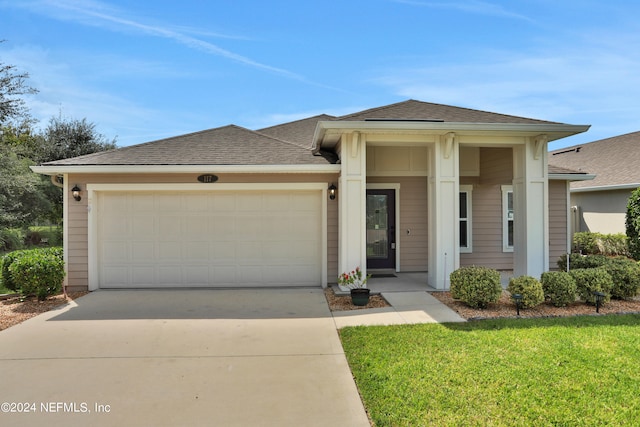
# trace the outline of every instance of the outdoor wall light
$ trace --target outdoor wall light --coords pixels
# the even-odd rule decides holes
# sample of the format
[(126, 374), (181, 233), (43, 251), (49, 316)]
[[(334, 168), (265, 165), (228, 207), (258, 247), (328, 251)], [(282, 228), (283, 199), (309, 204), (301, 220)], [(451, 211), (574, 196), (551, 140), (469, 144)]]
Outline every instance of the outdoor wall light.
[(523, 295), (521, 294), (513, 294), (512, 297), (516, 305), (517, 315), (518, 316), (520, 316), (520, 313), (519, 313), (523, 298)]
[(328, 189), (329, 193), (329, 199), (331, 200), (335, 200), (337, 187), (332, 183), (329, 187)]
[(593, 294), (595, 298), (596, 308), (596, 312), (599, 313), (599, 309), (604, 299), (605, 295), (604, 293), (598, 291), (594, 291)]
[(81, 189), (77, 186), (79, 185), (76, 185), (71, 189), (73, 198), (77, 201), (81, 201), (81, 197), (80, 192), (81, 194)]

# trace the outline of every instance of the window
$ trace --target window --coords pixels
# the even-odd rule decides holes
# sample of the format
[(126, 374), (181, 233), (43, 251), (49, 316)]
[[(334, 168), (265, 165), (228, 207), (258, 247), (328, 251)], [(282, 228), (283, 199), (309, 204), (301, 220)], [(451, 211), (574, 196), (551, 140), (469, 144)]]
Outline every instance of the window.
[(514, 214), (513, 191), (513, 186), (506, 185), (502, 187), (502, 211), (503, 233), (503, 252), (513, 252), (514, 248)]
[(471, 219), (472, 209), (472, 200), (471, 196), (472, 190), (472, 186), (465, 186), (461, 185), (459, 195), (459, 237), (460, 253), (472, 253), (472, 223)]

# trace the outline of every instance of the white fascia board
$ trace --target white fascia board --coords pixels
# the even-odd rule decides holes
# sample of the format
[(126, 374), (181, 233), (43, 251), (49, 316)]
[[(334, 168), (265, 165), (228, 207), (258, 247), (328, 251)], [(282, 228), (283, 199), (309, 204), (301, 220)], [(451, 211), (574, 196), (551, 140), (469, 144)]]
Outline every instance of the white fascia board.
[(548, 135), (548, 141), (552, 141), (587, 131), (591, 125), (577, 125), (546, 123), (525, 124), (519, 123), (483, 123), (447, 122), (410, 120), (404, 121), (400, 120), (394, 121), (374, 120), (372, 121), (319, 121), (316, 127), (313, 140), (313, 146), (317, 149), (321, 143), (327, 130), (337, 131), (343, 133), (358, 131), (365, 132), (388, 132), (393, 131), (398, 133), (416, 131), (431, 131), (435, 133), (441, 133), (454, 132), (462, 134), (494, 134), (498, 133), (515, 135), (532, 136), (543, 134)]
[(632, 183), (630, 184), (625, 184), (604, 186), (584, 187), (574, 189), (570, 189), (570, 192), (574, 193), (575, 192), (588, 192), (603, 191), (626, 190), (633, 190), (640, 187), (640, 183)]
[(591, 180), (595, 179), (596, 175), (592, 174), (560, 174), (562, 173), (554, 174), (550, 173), (548, 176), (550, 180), (556, 180), (579, 181), (584, 181)]
[(329, 164), (331, 165), (69, 165), (35, 166), (30, 167), (33, 172), (46, 175), (55, 175), (69, 173), (78, 174), (111, 173), (134, 173), (138, 174), (151, 173), (213, 173), (217, 174), (230, 173), (314, 173), (339, 173), (341, 169), (340, 165)]

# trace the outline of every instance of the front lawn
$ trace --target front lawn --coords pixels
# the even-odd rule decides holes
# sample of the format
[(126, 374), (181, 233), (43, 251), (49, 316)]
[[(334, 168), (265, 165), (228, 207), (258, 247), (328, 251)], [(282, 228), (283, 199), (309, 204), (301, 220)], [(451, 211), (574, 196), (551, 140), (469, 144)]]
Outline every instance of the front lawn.
[(369, 415), (376, 426), (560, 426), (637, 425), (640, 418), (640, 314), (616, 316), (587, 316), (547, 319), (502, 319), (454, 324), (431, 324), (373, 327), (353, 327), (341, 329), (340, 333), (346, 355)]

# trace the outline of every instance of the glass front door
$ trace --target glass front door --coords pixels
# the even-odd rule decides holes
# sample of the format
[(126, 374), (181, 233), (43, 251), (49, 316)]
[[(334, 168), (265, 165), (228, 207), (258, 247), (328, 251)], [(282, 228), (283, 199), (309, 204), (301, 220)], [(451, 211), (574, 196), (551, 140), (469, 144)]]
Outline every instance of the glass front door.
[(379, 269), (386, 268), (395, 268), (395, 256), (396, 252), (395, 231), (395, 190), (367, 190), (366, 223), (366, 239), (367, 261), (367, 268)]

